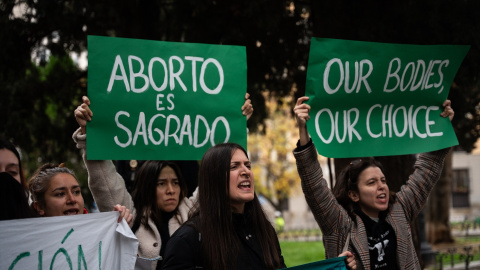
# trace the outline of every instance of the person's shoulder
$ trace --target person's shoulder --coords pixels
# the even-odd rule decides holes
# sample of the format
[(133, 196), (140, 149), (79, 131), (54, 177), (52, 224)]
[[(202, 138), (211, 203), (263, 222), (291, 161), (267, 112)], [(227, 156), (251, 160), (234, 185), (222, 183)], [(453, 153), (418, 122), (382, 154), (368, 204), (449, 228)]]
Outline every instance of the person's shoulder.
[(194, 227), (187, 221), (187, 223), (185, 223), (178, 229), (173, 233), (166, 247), (165, 253), (164, 264), (162, 265), (163, 269), (196, 269), (196, 265), (201, 265), (199, 264), (200, 258), (200, 253), (201, 248), (200, 243), (200, 235)]
[(172, 238), (181, 238), (188, 241), (192, 241), (196, 239), (198, 239), (198, 237), (197, 237), (199, 233), (195, 227), (195, 225), (194, 221), (190, 220), (189, 220), (178, 228), (172, 235)]

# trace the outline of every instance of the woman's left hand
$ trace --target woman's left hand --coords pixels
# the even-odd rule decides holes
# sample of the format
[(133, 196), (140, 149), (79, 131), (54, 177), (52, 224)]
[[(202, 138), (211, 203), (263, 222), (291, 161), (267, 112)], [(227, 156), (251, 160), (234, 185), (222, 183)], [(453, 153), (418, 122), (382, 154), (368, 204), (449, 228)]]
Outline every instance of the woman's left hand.
[(242, 114), (246, 116), (248, 121), (252, 115), (253, 113), (253, 105), (251, 104), (251, 100), (249, 98), (250, 95), (247, 92), (245, 96), (245, 101), (241, 109), (242, 109)]
[(454, 115), (454, 111), (451, 106), (451, 101), (449, 100), (445, 100), (442, 106), (445, 108), (441, 114), (442, 117), (447, 117), (451, 120), (450, 121), (453, 119)]
[(119, 217), (117, 221), (119, 223), (121, 222), (124, 217), (126, 221), (129, 226), (132, 227), (133, 217), (133, 215), (131, 214), (129, 209), (124, 206), (118, 204), (116, 205), (115, 205), (113, 210), (115, 211), (119, 211), (120, 213)]
[(347, 269), (355, 270), (357, 268), (356, 263), (356, 261), (354, 255), (350, 251), (346, 251), (342, 253), (337, 257), (347, 256), (346, 260), (345, 258)]

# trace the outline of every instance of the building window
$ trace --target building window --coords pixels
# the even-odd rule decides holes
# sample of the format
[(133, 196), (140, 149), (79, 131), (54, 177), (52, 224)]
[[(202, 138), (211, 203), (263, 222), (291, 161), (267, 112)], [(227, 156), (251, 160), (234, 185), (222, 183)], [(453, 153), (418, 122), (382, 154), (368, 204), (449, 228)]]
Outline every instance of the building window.
[(451, 188), (452, 192), (452, 207), (470, 207), (469, 194), (470, 190), (469, 179), (469, 169), (453, 169), (453, 175)]

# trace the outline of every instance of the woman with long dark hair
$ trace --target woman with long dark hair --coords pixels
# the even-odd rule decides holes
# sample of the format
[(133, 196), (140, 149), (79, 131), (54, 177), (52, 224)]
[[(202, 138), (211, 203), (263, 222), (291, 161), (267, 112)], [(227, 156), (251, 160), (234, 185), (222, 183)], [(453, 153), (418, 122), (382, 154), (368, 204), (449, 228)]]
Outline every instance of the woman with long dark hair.
[(254, 191), (254, 181), (250, 162), (246, 152), (240, 145), (233, 143), (227, 143), (214, 146), (205, 153), (202, 159), (199, 172), (198, 202), (195, 206), (191, 219), (178, 230), (172, 237), (167, 247), (165, 256), (164, 269), (196, 269), (200, 268), (211, 269), (276, 269), (285, 267), (276, 232), (262, 210), (260, 203)]
[[(372, 158), (363, 158), (352, 161), (341, 173), (334, 188), (330, 192), (317, 158), (317, 151), (308, 133), (306, 123), (309, 119), (310, 105), (303, 103), (309, 97), (300, 97), (294, 109), (298, 123), (300, 138), (294, 153), (297, 163), (297, 169), (301, 179), (303, 192), (315, 218), (322, 231), (325, 250), (327, 258), (337, 257), (346, 243), (349, 251), (355, 254), (358, 269), (421, 269), (415, 250), (411, 233), (410, 223), (418, 214), (427, 200), (429, 194), (440, 177), (444, 160), (450, 148), (420, 154), (415, 164), (415, 170), (406, 183), (398, 193), (394, 194), (390, 192), (381, 164)], [(440, 115), (452, 120), (454, 113), (449, 100), (443, 103), (444, 110)]]
[(14, 144), (8, 140), (0, 137), (0, 193), (0, 199), (4, 208), (0, 214), (0, 220), (4, 220), (33, 217), (34, 213), (29, 207), (28, 198), (28, 192), (26, 180), (23, 172), (20, 154)]
[(20, 183), (24, 190), (27, 191), (27, 182), (24, 176), (24, 172), (23, 172), (20, 154), (14, 144), (6, 139), (0, 137), (0, 172), (6, 172), (12, 176), (16, 180)]
[(29, 206), (27, 196), (25, 190), (18, 181), (14, 178), (9, 173), (5, 172), (0, 172), (0, 204), (2, 208), (0, 212), (0, 220), (9, 220), (14, 219), (29, 218), (34, 216), (34, 213)]

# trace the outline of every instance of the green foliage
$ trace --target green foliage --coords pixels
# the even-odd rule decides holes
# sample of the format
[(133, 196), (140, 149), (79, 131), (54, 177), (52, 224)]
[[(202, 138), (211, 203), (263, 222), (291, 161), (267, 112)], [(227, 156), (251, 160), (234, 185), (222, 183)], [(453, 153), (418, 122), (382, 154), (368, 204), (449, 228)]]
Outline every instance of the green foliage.
[(305, 41), (305, 31), (309, 28), (308, 21), (302, 19), (303, 10), (287, 10), (290, 1), (265, 0), (248, 2), (240, 1), (201, 1), (185, 0), (163, 1), (150, 0), (142, 1), (69, 1), (27, 0), (23, 1), (5, 0), (0, 5), (0, 20), (2, 47), (0, 54), (0, 77), (1, 89), (0, 114), (9, 116), (4, 120), (0, 134), (12, 139), (27, 152), (35, 155), (42, 160), (65, 160), (72, 147), (70, 135), (77, 125), (73, 120), (73, 110), (80, 102), (81, 96), (86, 94), (86, 71), (80, 70), (68, 57), (71, 52), (79, 53), (87, 48), (87, 35), (98, 35), (157, 40), (239, 45), (246, 46), (249, 66), (248, 73), (248, 90), (255, 105), (255, 113), (250, 122), (252, 132), (266, 116), (262, 91), (268, 88), (287, 94), (296, 80), (295, 73), (305, 74), (305, 69), (297, 69), (306, 64), (308, 45)]
[[(22, 149), (24, 166), (27, 177), (41, 164), (47, 162), (65, 162), (79, 173), (83, 173), (79, 154), (70, 136), (77, 127), (73, 114), (75, 107), (80, 104), (81, 96), (86, 94), (87, 73), (72, 62), (69, 56), (72, 52), (78, 53), (87, 49), (87, 35), (98, 35), (157, 40), (239, 45), (246, 46), (249, 66), (248, 73), (248, 90), (255, 105), (255, 114), (249, 122), (252, 132), (266, 116), (262, 91), (268, 88), (286, 93), (296, 81), (295, 74), (304, 74), (306, 70), (297, 68), (306, 64), (308, 46), (304, 37), (309, 22), (301, 19), (302, 10), (288, 10), (289, 1), (264, 0), (247, 2), (241, 1), (201, 1), (185, 0), (163, 1), (150, 0), (142, 1), (93, 1), (5, 0), (0, 3), (0, 37), (2, 44), (0, 55), (0, 113), (2, 120), (0, 135), (9, 138)], [(86, 178), (80, 177), (83, 182), (86, 188)]]
[[(247, 46), (248, 89), (256, 111), (248, 124), (251, 132), (262, 126), (267, 115), (264, 93), (275, 93), (279, 96), (303, 95), (304, 89), (310, 36), (370, 41), (423, 44), (468, 44), (472, 47), (457, 75), (450, 95), (456, 114), (453, 122), (462, 148), (469, 152), (480, 135), (480, 43), (480, 17), (477, 13), (480, 8), (480, 2), (473, 0), (458, 1), (446, 0), (380, 2), (376, 1), (354, 1), (344, 0), (334, 1), (264, 0), (252, 1), (226, 0), (206, 1), (191, 0), (99, 1), (1, 0), (0, 6), (0, 38), (2, 45), (0, 52), (0, 113), (2, 120), (0, 127), (0, 135), (11, 139), (24, 150), (28, 174), (41, 163), (49, 161), (56, 162), (68, 161), (79, 156), (70, 136), (77, 126), (72, 112), (86, 93), (87, 72), (72, 63), (69, 57), (70, 53), (84, 51), (87, 47), (87, 35), (96, 35), (158, 40)], [(294, 98), (289, 103), (293, 109)]]
[(296, 170), (292, 152), (299, 134), (295, 128), (295, 121), (290, 109), (290, 102), (292, 97), (283, 98), (265, 94), (266, 100), (267, 118), (264, 127), (260, 127), (257, 132), (250, 132), (248, 136), (248, 147), (252, 164), (252, 170), (255, 176), (255, 188), (257, 193), (261, 194), (265, 197), (278, 209), (282, 209), (290, 196), (300, 185), (300, 180)]

